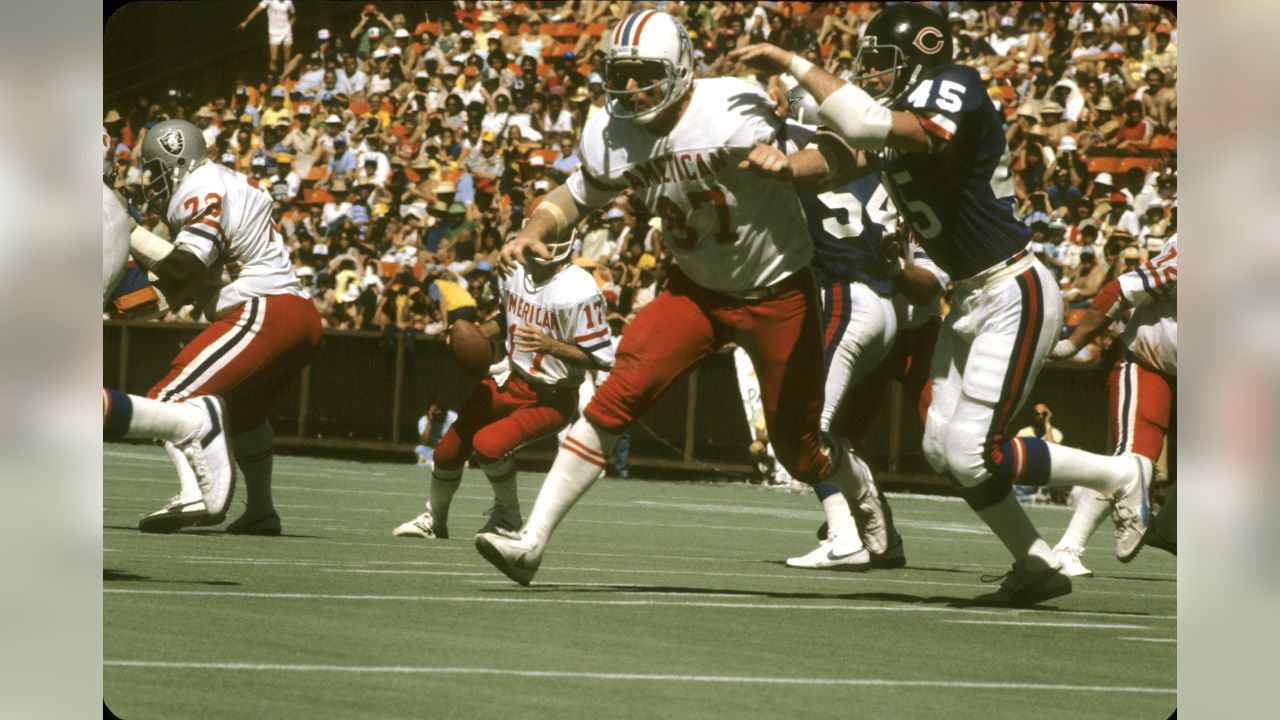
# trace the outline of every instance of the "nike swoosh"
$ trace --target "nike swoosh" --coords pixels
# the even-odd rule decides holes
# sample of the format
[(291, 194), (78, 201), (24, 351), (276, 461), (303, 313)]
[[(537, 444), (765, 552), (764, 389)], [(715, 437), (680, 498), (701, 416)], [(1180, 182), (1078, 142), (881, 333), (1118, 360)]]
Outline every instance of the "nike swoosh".
[(853, 551), (840, 555), (835, 554), (833, 551), (828, 551), (827, 556), (827, 560), (840, 560), (848, 558), (856, 554), (859, 551)]

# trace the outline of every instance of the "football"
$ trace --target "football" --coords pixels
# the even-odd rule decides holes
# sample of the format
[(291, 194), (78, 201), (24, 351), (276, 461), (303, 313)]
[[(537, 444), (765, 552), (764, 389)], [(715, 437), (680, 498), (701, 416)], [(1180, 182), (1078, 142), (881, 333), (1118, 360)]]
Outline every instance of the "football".
[(450, 329), (450, 344), (457, 359), (469, 372), (478, 377), (486, 377), (491, 363), (491, 348), (489, 339), (476, 323), (466, 320), (455, 320)]

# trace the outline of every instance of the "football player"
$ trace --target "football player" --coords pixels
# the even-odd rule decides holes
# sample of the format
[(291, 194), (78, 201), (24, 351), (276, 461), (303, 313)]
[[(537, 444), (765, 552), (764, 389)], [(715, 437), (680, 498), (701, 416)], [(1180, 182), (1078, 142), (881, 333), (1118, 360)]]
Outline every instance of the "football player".
[[(809, 484), (827, 479), (855, 502), (867, 489), (856, 487), (844, 445), (829, 449), (820, 432), (823, 362), (817, 293), (808, 265), (812, 252), (801, 207), (790, 182), (737, 167), (756, 144), (776, 141), (780, 125), (767, 96), (750, 83), (736, 78), (693, 79), (693, 49), (686, 30), (670, 15), (646, 9), (623, 18), (608, 34), (604, 78), (608, 109), (591, 117), (583, 131), (579, 168), (539, 206), (526, 227), (501, 250), (504, 264), (551, 256), (545, 243), (565, 236), (588, 209), (604, 206), (625, 190), (663, 220), (663, 240), (674, 259), (667, 288), (640, 311), (619, 342), (614, 367), (564, 441), (523, 529), (515, 533), (478, 534), (476, 544), (483, 556), (515, 581), (526, 585), (535, 574), (552, 531), (600, 474), (620, 434), (678, 379), (731, 339), (748, 351), (759, 375), (769, 435), (781, 463), (793, 477)], [(880, 527), (871, 550), (883, 551), (888, 540)]]
[[(164, 212), (174, 241), (166, 241), (138, 226), (130, 237), (131, 252), (138, 264), (158, 278), (153, 288), (171, 308), (191, 302), (212, 322), (173, 359), (170, 370), (148, 393), (149, 398), (173, 404), (204, 395), (221, 394), (228, 407), (227, 426), (246, 488), (246, 512), (225, 529), (232, 534), (280, 535), (281, 525), (271, 497), (273, 433), (266, 414), (317, 350), (322, 340), (321, 318), (295, 275), (280, 234), (271, 217), (272, 198), (255, 180), (207, 159), (206, 144), (198, 128), (184, 120), (166, 120), (149, 129), (141, 149), (142, 168), (148, 177), (145, 192), (149, 206)], [(194, 485), (184, 480), (182, 493), (140, 523), (143, 531), (170, 532), (184, 526), (210, 523), (210, 514)], [(227, 285), (206, 282), (207, 277), (229, 265), (238, 268)]]
[(480, 534), (502, 529), (513, 532), (523, 524), (518, 498), (514, 454), (524, 445), (560, 431), (573, 419), (578, 407), (578, 392), (587, 370), (610, 368), (614, 358), (611, 332), (606, 320), (606, 303), (592, 275), (568, 261), (573, 247), (573, 237), (549, 245), (551, 259), (532, 258), (527, 267), (516, 265), (502, 282), (502, 308), (507, 330), (507, 362), (494, 365), (495, 377), (487, 378), (478, 386), (434, 451), (434, 465), (426, 508), (419, 516), (395, 528), (392, 535), (446, 539), (449, 508), (468, 458), (475, 454), (494, 491), (494, 505)]
[[(184, 483), (195, 487), (211, 518), (224, 518), (234, 490), (235, 468), (225, 430), (225, 411), (221, 398), (211, 397), (195, 399), (181, 403), (163, 403), (103, 388), (103, 426), (104, 440), (144, 438), (162, 441)], [(125, 204), (109, 187), (110, 172), (109, 139), (104, 128), (103, 243), (103, 305), (117, 295), (117, 286), (127, 266), (130, 237), (130, 219)], [(113, 306), (119, 310), (121, 298)]]
[(932, 467), (956, 479), (963, 497), (1006, 546), (1015, 561), (997, 591), (980, 596), (979, 601), (1025, 606), (1070, 593), (1072, 584), (1056, 556), (1013, 497), (1011, 484), (1086, 486), (1114, 498), (1118, 536), (1140, 536), (1146, 521), (1146, 490), (1155, 472), (1153, 462), (1136, 454), (1103, 458), (1034, 438), (1009, 438), (1006, 426), (1027, 397), (1062, 325), (1062, 302), (1054, 276), (1028, 252), (1029, 231), (1014, 215), (1008, 151), (1000, 118), (976, 69), (951, 63), (951, 38), (944, 18), (921, 4), (907, 3), (886, 7), (866, 24), (856, 61), (862, 86), (842, 80), (793, 53), (765, 43), (736, 50), (730, 56), (771, 72), (788, 71), (816, 98), (822, 120), (859, 152), (851, 154), (810, 150), (778, 160), (776, 147), (758, 147), (751, 155), (761, 169), (790, 177), (825, 177), (852, 163), (864, 173), (877, 169), (913, 236), (955, 283), (949, 312), (934, 349), (931, 398), (923, 448)]
[[(1135, 453), (1156, 462), (1175, 418), (1177, 375), (1177, 235), (1166, 242), (1158, 256), (1106, 284), (1069, 338), (1057, 342), (1050, 357), (1067, 358), (1074, 355), (1118, 319), (1132, 311), (1119, 340), (1125, 352), (1116, 362), (1109, 377), (1111, 429), (1116, 455)], [(1093, 576), (1080, 560), (1085, 545), (1111, 505), (1107, 497), (1084, 488), (1067, 529), (1055, 549), (1068, 573), (1074, 576)], [(1176, 554), (1176, 494), (1172, 494), (1144, 535), (1126, 535), (1121, 560), (1126, 562), (1136, 555), (1142, 544), (1154, 544)]]

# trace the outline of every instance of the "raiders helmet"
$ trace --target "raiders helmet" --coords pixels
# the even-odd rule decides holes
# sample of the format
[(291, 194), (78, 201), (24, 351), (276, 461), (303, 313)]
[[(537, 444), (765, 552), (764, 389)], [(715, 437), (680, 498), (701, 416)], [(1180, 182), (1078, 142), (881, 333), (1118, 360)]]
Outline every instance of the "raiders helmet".
[(141, 147), (142, 170), (149, 175), (145, 189), (149, 205), (158, 212), (164, 213), (174, 192), (185, 176), (207, 160), (207, 147), (201, 131), (194, 125), (184, 120), (173, 119), (160, 122), (148, 130)]
[(894, 99), (915, 85), (925, 69), (950, 63), (953, 55), (953, 46), (946, 19), (919, 3), (902, 3), (886, 7), (864, 26), (855, 63), (859, 83), (875, 76), (892, 74), (892, 80), (885, 92), (876, 94), (877, 98)]

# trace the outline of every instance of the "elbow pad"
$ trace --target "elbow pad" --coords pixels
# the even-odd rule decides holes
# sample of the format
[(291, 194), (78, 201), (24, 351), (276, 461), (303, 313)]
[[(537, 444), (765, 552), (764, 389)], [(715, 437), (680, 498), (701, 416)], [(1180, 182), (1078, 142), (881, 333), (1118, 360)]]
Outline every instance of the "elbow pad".
[(138, 265), (150, 272), (154, 273), (164, 259), (168, 257), (174, 250), (174, 245), (152, 233), (140, 224), (131, 232), (129, 244), (131, 253)]
[(870, 95), (850, 82), (829, 96), (819, 107), (818, 115), (820, 120), (846, 140), (853, 148), (863, 150), (877, 150), (885, 147), (892, 128), (892, 111), (876, 102)]

